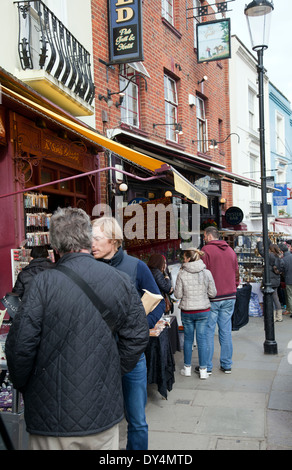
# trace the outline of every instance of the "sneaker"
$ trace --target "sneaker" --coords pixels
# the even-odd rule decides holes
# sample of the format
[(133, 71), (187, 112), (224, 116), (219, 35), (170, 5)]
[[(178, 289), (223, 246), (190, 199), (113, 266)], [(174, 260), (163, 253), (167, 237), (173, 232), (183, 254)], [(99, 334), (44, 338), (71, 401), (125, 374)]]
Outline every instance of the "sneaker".
[(199, 371), (200, 375), (200, 379), (206, 379), (210, 376), (209, 375), (207, 371), (207, 368), (201, 369), (200, 367)]
[(191, 366), (184, 366), (184, 369), (180, 369), (182, 370), (180, 371), (181, 375), (189, 377), (190, 375), (191, 377)]
[[(200, 369), (200, 367), (198, 366), (195, 367), (195, 372), (198, 374), (200, 374), (200, 370), (204, 370), (205, 369)], [(207, 374), (210, 375), (212, 375), (212, 371), (208, 371), (207, 369)]]
[(227, 369), (226, 369), (221, 366), (220, 369), (222, 371), (227, 374), (231, 374), (231, 368)]

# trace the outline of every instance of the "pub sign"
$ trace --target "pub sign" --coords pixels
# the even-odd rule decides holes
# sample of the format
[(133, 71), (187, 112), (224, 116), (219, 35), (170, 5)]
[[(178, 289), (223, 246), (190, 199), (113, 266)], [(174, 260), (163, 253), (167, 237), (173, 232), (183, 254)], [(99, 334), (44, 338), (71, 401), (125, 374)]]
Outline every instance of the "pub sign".
[(108, 0), (109, 35), (109, 63), (124, 63), (137, 62), (143, 60), (143, 48), (142, 25), (142, 15), (141, 0)]

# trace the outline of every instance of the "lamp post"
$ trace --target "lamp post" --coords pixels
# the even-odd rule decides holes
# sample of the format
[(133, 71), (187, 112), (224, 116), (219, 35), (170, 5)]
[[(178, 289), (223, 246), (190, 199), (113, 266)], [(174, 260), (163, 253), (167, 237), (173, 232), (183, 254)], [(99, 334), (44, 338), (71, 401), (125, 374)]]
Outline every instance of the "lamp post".
[(265, 70), (263, 64), (263, 51), (268, 48), (268, 38), (271, 13), (274, 8), (272, 1), (264, 0), (252, 0), (245, 8), (244, 12), (246, 16), (253, 50), (257, 52), (258, 63), (257, 68), (258, 75), (259, 121), (260, 145), (261, 173), (261, 195), (262, 203), (261, 207), (264, 256), (264, 274), (263, 283), (264, 285), (263, 298), (265, 334), (264, 351), (267, 354), (277, 354), (277, 344), (275, 340), (274, 327), (272, 289), (270, 280), (269, 261), (268, 217), (267, 208), (267, 195), (266, 172), (265, 149), (264, 105), (264, 76)]

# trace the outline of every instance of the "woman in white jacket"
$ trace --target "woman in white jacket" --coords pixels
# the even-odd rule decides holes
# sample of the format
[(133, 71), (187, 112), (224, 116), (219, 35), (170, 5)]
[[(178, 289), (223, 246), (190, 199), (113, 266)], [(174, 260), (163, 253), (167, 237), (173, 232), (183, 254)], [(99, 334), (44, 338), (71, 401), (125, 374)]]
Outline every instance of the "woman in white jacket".
[(181, 318), (184, 329), (184, 369), (181, 370), (181, 374), (185, 376), (191, 376), (191, 371), (192, 349), (194, 338), (194, 332), (196, 329), (196, 338), (198, 350), (200, 379), (204, 379), (208, 378), (207, 363), (207, 356), (208, 352), (207, 345), (207, 328), (210, 311), (210, 304), (209, 297), (214, 298), (217, 293), (214, 280), (211, 273), (200, 258), (204, 253), (197, 249), (185, 250), (183, 257), (183, 263), (177, 277), (174, 293), (175, 298), (180, 299), (179, 307), (181, 310)]

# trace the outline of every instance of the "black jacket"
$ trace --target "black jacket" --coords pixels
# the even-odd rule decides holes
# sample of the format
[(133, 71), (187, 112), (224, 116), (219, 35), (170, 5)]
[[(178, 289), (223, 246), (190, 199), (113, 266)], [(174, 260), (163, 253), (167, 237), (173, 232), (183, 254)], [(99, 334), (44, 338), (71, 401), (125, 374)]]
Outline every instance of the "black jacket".
[(61, 272), (54, 269), (47, 270), (35, 276), (31, 283), (29, 291), (22, 303), (21, 310), (15, 317), (6, 341), (6, 353), (9, 372), (14, 387), (23, 391), (25, 418), (28, 432), (39, 435), (66, 436), (96, 434), (109, 428), (123, 419), (123, 400), (121, 384), (121, 372), (126, 373), (133, 369), (147, 345), (149, 336), (148, 325), (144, 309), (135, 288), (127, 276), (102, 263), (97, 263), (91, 254), (84, 253), (71, 253), (63, 256), (57, 264), (68, 266), (80, 275), (94, 290), (106, 304), (110, 311), (110, 318), (116, 328), (113, 335), (98, 311), (86, 295), (74, 282)]
[(46, 269), (54, 267), (54, 265), (50, 259), (46, 258), (36, 258), (31, 260), (29, 264), (23, 268), (21, 272), (19, 273), (14, 286), (12, 292), (16, 293), (22, 298), (25, 292), (28, 288), (33, 277), (37, 274), (41, 272)]
[(158, 268), (150, 268), (150, 269), (157, 284), (159, 288), (162, 295), (169, 294), (172, 287), (172, 284), (170, 278), (167, 279), (163, 274)]
[[(282, 266), (282, 262), (280, 257), (274, 255), (274, 253), (269, 252), (269, 266), (270, 278), (271, 286), (274, 290), (275, 289), (280, 286), (281, 278), (280, 274), (277, 274), (274, 269), (274, 265), (280, 273)], [(259, 252), (262, 257), (264, 257), (264, 250), (263, 243), (261, 242), (257, 242), (257, 247)]]

